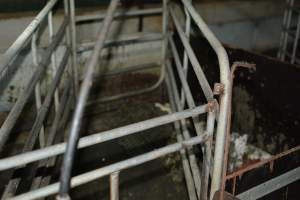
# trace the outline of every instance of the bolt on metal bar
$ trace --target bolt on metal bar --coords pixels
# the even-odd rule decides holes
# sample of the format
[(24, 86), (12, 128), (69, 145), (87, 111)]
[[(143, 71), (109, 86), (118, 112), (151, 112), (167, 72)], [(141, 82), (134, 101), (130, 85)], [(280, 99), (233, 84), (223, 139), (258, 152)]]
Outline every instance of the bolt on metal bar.
[(17, 39), (9, 48), (0, 59), (0, 70), (1, 78), (6, 69), (10, 63), (18, 54), (21, 50), (22, 48), (30, 38), (40, 24), (42, 22), (58, 1), (59, 0), (50, 0), (37, 16), (35, 18), (27, 27)]
[[(207, 135), (203, 135), (201, 136), (197, 136), (190, 139), (163, 147), (152, 151), (123, 161), (101, 168), (73, 177), (71, 181), (71, 187), (73, 188), (100, 178), (111, 174), (115, 172), (124, 170), (125, 169), (139, 165), (169, 154), (174, 153), (186, 148), (202, 143), (207, 140)], [(40, 189), (33, 191), (28, 192), (15, 197), (11, 198), (11, 200), (31, 200), (40, 198), (55, 194), (59, 191), (59, 183), (55, 183)]]
[(57, 47), (63, 36), (64, 31), (69, 20), (65, 19), (59, 30), (53, 40), (53, 41), (47, 49), (40, 63), (39, 67), (35, 69), (34, 73), (30, 79), (28, 84), (21, 94), (20, 95), (17, 100), (10, 112), (2, 125), (0, 131), (0, 152), (2, 151), (5, 144), (12, 130), (24, 107), (32, 93), (37, 83), (46, 70), (46, 69), (51, 58), (50, 58), (52, 53)]
[(169, 8), (169, 11), (171, 15), (173, 21), (177, 31), (180, 37), (182, 43), (186, 51), (187, 55), (188, 55), (196, 76), (200, 84), (205, 96), (208, 101), (213, 99), (213, 93), (206, 78), (199, 62), (191, 46), (184, 33), (183, 29), (182, 29), (180, 24), (173, 9)]
[(110, 175), (110, 200), (119, 200), (119, 176), (120, 172), (118, 171), (119, 172), (114, 172), (111, 174)]
[[(146, 16), (153, 15), (158, 15), (162, 13), (162, 9), (160, 8), (155, 8), (151, 9), (148, 9), (136, 10), (124, 12), (116, 12), (113, 17), (115, 18), (113, 19), (119, 18), (123, 18), (136, 17), (142, 15)], [(88, 15), (80, 16), (76, 17), (76, 23), (81, 23), (89, 21), (101, 21), (104, 19), (105, 15), (103, 14), (95, 14), (93, 15)]]
[(107, 11), (107, 13), (100, 31), (98, 35), (96, 44), (92, 54), (90, 58), (87, 62), (85, 66), (86, 72), (85, 77), (81, 86), (79, 95), (72, 121), (68, 142), (68, 143), (63, 162), (60, 179), (61, 184), (60, 185), (60, 190), (59, 197), (62, 198), (68, 197), (68, 191), (69, 193), (71, 175), (77, 143), (78, 141), (83, 112), (85, 107), (92, 84), (93, 75), (95, 67), (98, 62), (99, 55), (104, 45), (104, 42), (108, 33), (111, 24), (113, 19), (113, 14), (115, 11), (120, 0), (112, 0)]
[(224, 153), (226, 138), (226, 134), (228, 122), (229, 109), (229, 105), (231, 104), (230, 96), (231, 92), (231, 83), (229, 63), (228, 56), (225, 49), (209, 28), (201, 17), (197, 12), (190, 2), (181, 0), (183, 4), (190, 14), (192, 18), (215, 52), (218, 58), (219, 65), (220, 71), (220, 80), (224, 87), (224, 92), (220, 95), (219, 112), (218, 121), (215, 146), (214, 163), (212, 179), (210, 195), (211, 200), (213, 196), (216, 191), (217, 191), (221, 188), (222, 172), (222, 166), (224, 157), (223, 153)]
[[(181, 159), (185, 177), (187, 187), (189, 198), (191, 200), (197, 200), (197, 196), (194, 182), (194, 178), (193, 178), (191, 170), (189, 161), (186, 154), (186, 150), (182, 149), (180, 152)], [(172, 89), (172, 88), (169, 77), (167, 75), (166, 77), (166, 81), (167, 89), (169, 100), (171, 107), (172, 112), (176, 112), (177, 109), (175, 104), (174, 95)], [(176, 137), (178, 142), (182, 142), (184, 140), (182, 134), (181, 135), (180, 125), (178, 121), (175, 121), (174, 124), (175, 131), (176, 133)], [(189, 152), (189, 154), (191, 153), (193, 152)]]
[[(38, 64), (37, 44), (37, 30), (34, 34), (33, 32), (31, 43), (32, 59), (33, 64), (36, 68), (39, 67)], [(37, 82), (36, 86), (35, 87), (35, 98), (37, 110), (37, 112), (40, 108), (42, 103), (41, 96), (40, 82)], [(43, 125), (39, 134), (39, 142), (41, 147), (44, 147), (45, 145), (45, 132), (44, 127)]]
[[(133, 134), (139, 132), (147, 130), (155, 127), (165, 125), (176, 121), (195, 116), (206, 113), (208, 109), (208, 105), (207, 104), (191, 109), (185, 110), (181, 112), (170, 114), (139, 122), (118, 128), (107, 131), (102, 132), (80, 138), (78, 144), (78, 149), (87, 147), (115, 139)], [(6, 158), (0, 159), (0, 171), (6, 170), (11, 168), (20, 166), (37, 161), (62, 154), (66, 151), (66, 143), (60, 143), (52, 146), (17, 155)]]

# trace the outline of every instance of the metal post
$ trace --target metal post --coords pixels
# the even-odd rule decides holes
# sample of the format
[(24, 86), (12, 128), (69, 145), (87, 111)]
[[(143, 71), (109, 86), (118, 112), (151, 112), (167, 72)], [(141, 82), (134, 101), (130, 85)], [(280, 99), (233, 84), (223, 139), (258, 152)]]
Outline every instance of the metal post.
[(110, 175), (110, 200), (119, 200), (119, 172), (115, 172)]
[(74, 0), (69, 0), (69, 8), (70, 14), (69, 12), (70, 20), (70, 25), (71, 43), (72, 48), (71, 53), (72, 58), (71, 63), (73, 70), (74, 87), (74, 91), (75, 97), (77, 97), (79, 88), (79, 77), (77, 65), (77, 51), (76, 30), (75, 11), (75, 4)]

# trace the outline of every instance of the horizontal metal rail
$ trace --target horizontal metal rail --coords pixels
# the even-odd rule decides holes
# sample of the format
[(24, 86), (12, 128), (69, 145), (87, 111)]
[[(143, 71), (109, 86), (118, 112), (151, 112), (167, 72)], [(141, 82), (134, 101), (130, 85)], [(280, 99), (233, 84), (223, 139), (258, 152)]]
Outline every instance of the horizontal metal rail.
[[(144, 43), (149, 42), (158, 41), (163, 39), (163, 35), (158, 33), (146, 33), (148, 34), (144, 34), (141, 36), (133, 36), (126, 38), (122, 38), (118, 40), (111, 40), (106, 41), (103, 48), (106, 48), (114, 46), (126, 45), (138, 43)], [(93, 50), (94, 46), (95, 46), (95, 42), (89, 42), (87, 43), (83, 43), (78, 45), (77, 53), (81, 53), (85, 51), (88, 51)]]
[(46, 18), (48, 14), (56, 4), (59, 0), (50, 0), (47, 4), (35, 18), (20, 35), (17, 39), (9, 48), (0, 59), (0, 74), (1, 79), (4, 72), (7, 68), (10, 63), (18, 54), (22, 49), (26, 43), (30, 39), (32, 35), (40, 25), (42, 21)]
[[(144, 15), (142, 16), (151, 15), (158, 15), (162, 13), (162, 9), (160, 8), (156, 8), (152, 9), (134, 10), (130, 11), (122, 12), (117, 12), (112, 16), (115, 18), (123, 18), (134, 17)], [(88, 15), (80, 16), (76, 17), (76, 22), (79, 23), (90, 21), (100, 21), (104, 19), (105, 18), (105, 14), (95, 14), (93, 15)]]
[(292, 170), (272, 179), (254, 187), (236, 196), (240, 199), (243, 200), (255, 200), (265, 196), (275, 191), (292, 183), (295, 182), (300, 179), (300, 167), (297, 168)]
[[(141, 164), (158, 158), (167, 155), (181, 150), (204, 142), (209, 138), (205, 134), (204, 135), (191, 138), (191, 139), (180, 142), (160, 148), (151, 152), (122, 161), (108, 166), (73, 177), (71, 181), (71, 187), (73, 188), (100, 178), (111, 174), (115, 172), (118, 172), (128, 168), (136, 166)], [(40, 189), (33, 191), (11, 198), (11, 200), (31, 200), (40, 198), (52, 195), (58, 192), (59, 187), (59, 183), (55, 183)]]
[[(206, 113), (208, 110), (208, 104), (191, 109), (185, 110), (184, 111), (155, 118), (132, 124), (118, 128), (83, 137), (79, 140), (77, 149), (80, 149), (94, 145), (111, 140), (126, 136), (135, 133), (147, 130), (155, 127), (160, 126), (171, 123), (176, 121)], [(66, 143), (61, 143), (52, 146), (37, 150), (2, 159), (0, 159), (0, 171), (1, 171), (16, 167), (51, 157), (59, 155), (64, 153), (66, 148)]]

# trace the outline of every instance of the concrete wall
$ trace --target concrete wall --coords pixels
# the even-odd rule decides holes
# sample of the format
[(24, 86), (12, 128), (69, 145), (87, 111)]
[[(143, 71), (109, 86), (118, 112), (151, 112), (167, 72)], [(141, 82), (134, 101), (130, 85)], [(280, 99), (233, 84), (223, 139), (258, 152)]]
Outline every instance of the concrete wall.
[[(265, 0), (261, 1), (237, 1), (196, 4), (196, 8), (207, 23), (222, 42), (234, 46), (254, 51), (262, 51), (278, 47), (282, 18), (282, 14), (284, 6), (281, 2), (275, 4), (273, 0)], [(104, 56), (111, 53), (110, 59), (105, 65), (106, 68), (116, 68), (122, 66), (127, 66), (143, 64), (151, 62), (160, 62), (161, 42), (156, 42), (150, 45), (149, 43), (133, 44), (123, 47), (113, 48), (104, 52)], [(2, 93), (0, 100), (0, 110), (9, 109), (23, 89), (32, 74), (32, 70), (31, 55), (24, 51), (22, 55), (23, 59), (22, 63), (19, 67), (19, 71), (11, 77), (5, 90), (0, 88), (0, 93)], [(34, 17), (33, 13), (27, 13), (24, 15), (18, 14), (11, 18), (0, 19), (0, 53), (6, 50), (30, 22)], [(113, 23), (108, 39), (116, 39), (126, 37), (126, 35), (137, 34), (138, 30), (139, 19), (132, 18), (127, 20), (119, 20)], [(78, 25), (77, 29), (78, 43), (94, 41), (96, 34), (101, 26), (100, 22), (95, 23)], [(161, 33), (161, 19), (158, 15), (154, 17), (147, 17), (143, 19), (144, 24), (142, 32)], [(57, 30), (63, 19), (62, 12), (57, 12), (54, 16), (54, 29)], [(40, 51), (43, 51), (43, 46), (48, 43), (48, 31), (47, 29), (42, 33), (40, 45)], [(98, 9), (94, 8), (93, 10), (82, 10), (76, 12), (80, 15), (98, 13)], [(86, 52), (79, 60), (79, 64), (83, 64), (90, 52)], [(51, 79), (51, 71), (48, 71), (49, 76), (45, 78), (46, 85)], [(58, 56), (62, 56), (63, 47), (60, 47), (57, 52)], [(182, 8), (177, 8), (176, 12), (182, 15)], [(99, 71), (103, 70), (100, 65)], [(184, 21), (184, 17), (180, 18)]]
[[(278, 0), (275, 4), (273, 0), (248, 1), (225, 1), (209, 3), (196, 3), (195, 6), (201, 15), (222, 42), (249, 50), (262, 51), (272, 48), (277, 48), (279, 43), (279, 38), (281, 30), (282, 17), (284, 6), (284, 0)], [(32, 20), (35, 13), (18, 13), (8, 18), (0, 18), (0, 52), (4, 52), (30, 22)], [(94, 34), (98, 31), (99, 24), (95, 23), (91, 25), (85, 25), (78, 29), (79, 35), (83, 35), (80, 40)], [(136, 32), (138, 20), (132, 19), (122, 23), (122, 34), (125, 33)], [(145, 24), (145, 31), (157, 31), (160, 27), (160, 18), (150, 18)], [(99, 13), (98, 9), (93, 8), (93, 11), (80, 10), (79, 14), (90, 13)], [(61, 19), (61, 13), (57, 13), (54, 22), (56, 25), (60, 23)], [(120, 26), (120, 22), (116, 22), (116, 26)]]

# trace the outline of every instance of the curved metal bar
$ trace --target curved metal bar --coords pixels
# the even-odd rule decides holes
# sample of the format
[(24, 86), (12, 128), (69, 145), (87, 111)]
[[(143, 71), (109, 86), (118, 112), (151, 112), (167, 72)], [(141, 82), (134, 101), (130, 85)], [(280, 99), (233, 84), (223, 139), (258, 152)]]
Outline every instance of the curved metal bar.
[(151, 92), (156, 89), (161, 85), (164, 80), (165, 76), (165, 69), (164, 65), (162, 65), (161, 70), (160, 76), (157, 82), (151, 86), (147, 88), (135, 91), (133, 91), (125, 93), (112, 96), (108, 97), (104, 97), (96, 100), (90, 103), (86, 105), (89, 106), (92, 104), (101, 103), (109, 101), (119, 100), (120, 99), (129, 97), (137, 95), (145, 94), (146, 93)]
[(197, 12), (189, 1), (182, 0), (183, 4), (188, 11), (195, 22), (216, 53), (217, 54), (220, 70), (220, 80), (224, 87), (223, 92), (220, 97), (220, 102), (217, 130), (215, 148), (214, 159), (214, 163), (211, 187), (210, 193), (212, 198), (214, 194), (217, 190), (221, 189), (221, 185), (223, 165), (225, 145), (226, 141), (226, 134), (228, 122), (229, 106), (231, 103), (230, 99), (231, 89), (231, 83), (229, 61), (228, 56), (226, 51), (222, 45), (209, 28), (201, 17)]
[(87, 100), (92, 84), (93, 75), (95, 67), (97, 64), (100, 52), (103, 48), (106, 37), (113, 19), (113, 14), (115, 11), (120, 0), (112, 0), (107, 11), (107, 13), (100, 31), (98, 35), (94, 50), (89, 61), (86, 64), (85, 68), (87, 69), (84, 80), (81, 86), (79, 96), (78, 94), (78, 99), (73, 117), (71, 126), (70, 133), (65, 154), (61, 171), (60, 182), (61, 182), (60, 187), (60, 192), (58, 198), (61, 199), (70, 199), (68, 194), (70, 187), (70, 182), (73, 165), (74, 158), (76, 149), (78, 142), (83, 112), (86, 104)]

